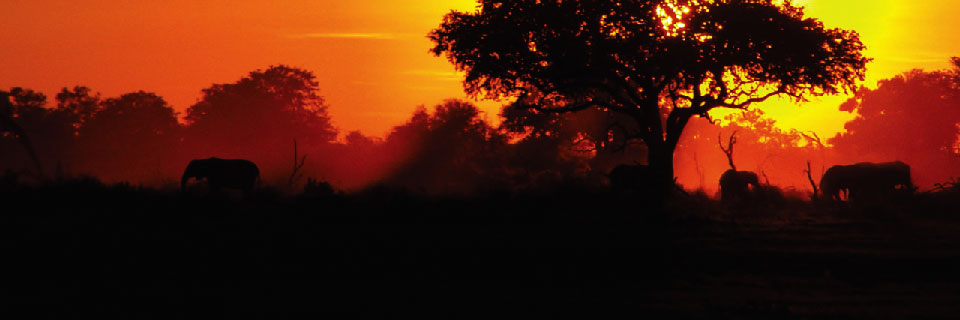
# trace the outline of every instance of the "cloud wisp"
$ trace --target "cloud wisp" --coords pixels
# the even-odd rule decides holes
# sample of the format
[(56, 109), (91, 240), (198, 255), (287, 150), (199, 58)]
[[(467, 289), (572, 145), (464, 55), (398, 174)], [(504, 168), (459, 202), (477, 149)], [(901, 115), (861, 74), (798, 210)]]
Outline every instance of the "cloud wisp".
[(406, 70), (408, 71), (401, 72), (401, 74), (411, 76), (418, 76), (431, 78), (438, 81), (462, 81), (466, 73), (460, 72), (451, 71), (431, 70)]
[(288, 38), (297, 39), (344, 39), (367, 40), (394, 40), (411, 38), (415, 35), (404, 33), (364, 33), (356, 32), (354, 33), (308, 33), (289, 35), (285, 36)]

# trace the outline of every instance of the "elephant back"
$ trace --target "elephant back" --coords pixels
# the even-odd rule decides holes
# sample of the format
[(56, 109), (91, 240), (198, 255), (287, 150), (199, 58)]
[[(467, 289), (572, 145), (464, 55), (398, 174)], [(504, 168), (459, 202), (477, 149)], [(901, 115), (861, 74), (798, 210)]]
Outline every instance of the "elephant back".
[(755, 189), (759, 187), (759, 180), (756, 173), (749, 171), (737, 171), (733, 169), (729, 169), (722, 174), (719, 181), (721, 196), (721, 200), (726, 202), (746, 200), (751, 198), (751, 185)]
[(821, 179), (820, 187), (825, 197), (835, 200), (840, 200), (841, 193), (847, 193), (847, 197), (851, 200), (881, 200), (888, 197), (898, 190), (912, 192), (913, 188), (909, 165), (899, 161), (878, 163), (862, 162), (850, 165), (837, 165), (830, 168), (826, 171)]
[(258, 167), (254, 162), (244, 159), (231, 159), (210, 158), (206, 159), (197, 159), (192, 161), (184, 175), (184, 184), (188, 177), (206, 178), (211, 188), (218, 189), (223, 187), (250, 190), (254, 188), (260, 181), (260, 172)]

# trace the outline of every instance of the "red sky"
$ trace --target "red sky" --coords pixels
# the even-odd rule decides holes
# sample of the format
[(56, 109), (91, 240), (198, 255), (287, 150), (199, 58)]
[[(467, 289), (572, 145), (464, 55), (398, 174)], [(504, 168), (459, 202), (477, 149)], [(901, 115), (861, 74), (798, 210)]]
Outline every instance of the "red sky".
[[(472, 10), (472, 0), (351, 1), (315, 0), (255, 1), (219, 0), (197, 1), (174, 0), (151, 2), (110, 0), (92, 1), (33, 1), (9, 0), (0, 14), (4, 32), (0, 33), (0, 87), (21, 86), (39, 90), (51, 96), (62, 86), (86, 85), (108, 97), (136, 90), (155, 91), (181, 111), (196, 101), (202, 89), (214, 83), (233, 82), (250, 71), (281, 63), (314, 71), (318, 76), (322, 95), (327, 98), (333, 120), (343, 133), (358, 129), (370, 135), (382, 135), (391, 127), (404, 121), (419, 104), (433, 105), (446, 98), (463, 98), (460, 78), (443, 58), (435, 58), (427, 52), (431, 44), (424, 35), (439, 24), (443, 15), (451, 9)], [(874, 62), (869, 67), (867, 85), (913, 68), (937, 69), (947, 67), (949, 56), (960, 55), (960, 44), (953, 31), (960, 27), (960, 3), (953, 0), (803, 0), (809, 15), (819, 18), (829, 26), (859, 30)], [(833, 136), (851, 116), (835, 110), (844, 97), (830, 97), (798, 107), (788, 103), (770, 103), (762, 107), (784, 127), (818, 131), (822, 136)], [(489, 120), (495, 120), (499, 107), (497, 102), (482, 102)]]

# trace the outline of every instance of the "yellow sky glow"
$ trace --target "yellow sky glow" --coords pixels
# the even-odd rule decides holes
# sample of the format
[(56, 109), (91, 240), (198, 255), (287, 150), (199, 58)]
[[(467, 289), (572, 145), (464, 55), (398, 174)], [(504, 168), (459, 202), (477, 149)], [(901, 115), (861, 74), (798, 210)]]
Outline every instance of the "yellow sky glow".
[[(343, 133), (358, 129), (367, 134), (382, 136), (393, 126), (406, 120), (418, 105), (434, 105), (447, 98), (464, 98), (459, 75), (446, 60), (429, 55), (430, 42), (424, 37), (451, 10), (473, 10), (475, 3), (469, 0), (360, 1), (294, 0), (272, 3), (250, 0), (233, 0), (138, 2), (107, 0), (94, 2), (36, 1), (13, 1), (0, 14), (4, 32), (0, 33), (0, 42), (5, 44), (0, 53), (0, 87), (21, 86), (37, 89), (52, 97), (61, 86), (86, 85), (108, 97), (136, 90), (155, 91), (181, 111), (196, 101), (202, 89), (214, 83), (234, 82), (249, 71), (280, 63), (315, 71), (334, 121)], [(808, 0), (795, 2), (806, 6), (808, 15), (821, 19), (828, 26), (858, 30), (874, 61), (869, 65), (867, 86), (913, 68), (938, 69), (947, 67), (949, 57), (960, 54), (960, 44), (953, 32), (960, 24), (955, 14), (960, 4), (952, 0)], [(773, 101), (760, 106), (783, 127), (817, 131), (821, 136), (833, 136), (851, 116), (836, 109), (845, 97), (825, 97), (799, 107), (786, 101)], [(489, 120), (494, 120), (501, 104), (485, 100), (479, 103)]]
[[(936, 70), (949, 67), (949, 57), (960, 56), (960, 44), (950, 30), (960, 25), (955, 16), (960, 3), (948, 0), (907, 1), (903, 0), (806, 0), (794, 2), (806, 7), (807, 15), (822, 20), (826, 26), (857, 30), (867, 48), (865, 55), (875, 60), (868, 65), (867, 78), (864, 84), (873, 89), (878, 81), (914, 69)], [(777, 120), (780, 127), (814, 131), (822, 137), (829, 137), (843, 130), (843, 124), (855, 116), (838, 110), (838, 106), (846, 100), (848, 96), (827, 96), (799, 105), (787, 100), (772, 101), (759, 105), (770, 117)]]

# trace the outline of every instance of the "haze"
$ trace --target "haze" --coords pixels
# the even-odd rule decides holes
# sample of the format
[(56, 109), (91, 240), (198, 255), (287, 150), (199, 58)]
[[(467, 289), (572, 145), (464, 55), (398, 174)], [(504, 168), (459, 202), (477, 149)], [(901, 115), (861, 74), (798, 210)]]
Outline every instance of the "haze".
[[(85, 85), (108, 96), (144, 89), (159, 93), (180, 112), (198, 100), (200, 90), (214, 83), (229, 83), (253, 70), (281, 63), (313, 71), (318, 75), (321, 91), (330, 107), (330, 115), (342, 134), (357, 129), (368, 135), (383, 136), (389, 128), (403, 122), (418, 105), (433, 105), (447, 98), (463, 98), (461, 78), (443, 58), (432, 57), (427, 51), (431, 43), (424, 36), (441, 21), (443, 15), (451, 10), (472, 10), (474, 2), (467, 0), (443, 1), (321, 1), (284, 1), (279, 3), (256, 1), (165, 1), (161, 3), (108, 0), (104, 1), (11, 1), (0, 14), (5, 26), (0, 39), (6, 46), (0, 52), (0, 88), (22, 85), (51, 95), (64, 86)], [(916, 1), (897, 0), (865, 1), (806, 0), (798, 2), (806, 6), (810, 16), (819, 18), (829, 26), (858, 30), (868, 48), (867, 55), (876, 59), (869, 66), (867, 85), (914, 68), (937, 69), (946, 67), (951, 52), (960, 52), (960, 43), (947, 39), (958, 24), (954, 14), (960, 3), (944, 0)], [(760, 106), (783, 127), (817, 131), (822, 137), (835, 135), (852, 116), (836, 108), (846, 97), (828, 97), (799, 108), (788, 102), (767, 102), (776, 106)], [(496, 122), (501, 103), (486, 101), (478, 103), (488, 120)]]

